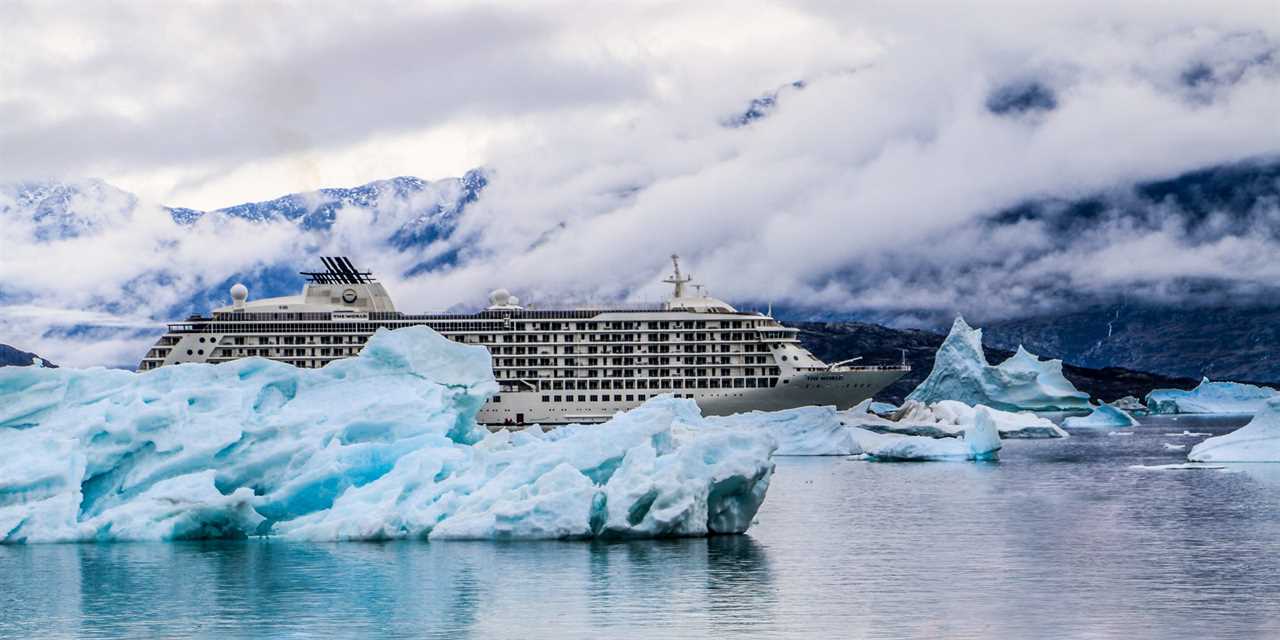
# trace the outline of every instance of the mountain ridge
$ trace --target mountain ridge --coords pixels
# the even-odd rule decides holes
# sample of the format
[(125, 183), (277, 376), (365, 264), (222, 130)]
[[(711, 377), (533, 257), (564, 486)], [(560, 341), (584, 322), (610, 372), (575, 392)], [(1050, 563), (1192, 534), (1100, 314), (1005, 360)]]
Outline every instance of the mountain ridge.
[(41, 366), (51, 368), (57, 368), (57, 365), (52, 363), (32, 352), (28, 352), (9, 345), (0, 343), (0, 367), (9, 366), (32, 366), (35, 360), (39, 360)]

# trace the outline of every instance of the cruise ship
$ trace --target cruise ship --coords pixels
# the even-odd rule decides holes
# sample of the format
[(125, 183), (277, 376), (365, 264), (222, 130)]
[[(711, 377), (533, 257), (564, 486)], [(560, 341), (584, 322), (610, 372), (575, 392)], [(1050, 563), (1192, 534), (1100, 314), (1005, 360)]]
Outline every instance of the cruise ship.
[(808, 405), (834, 405), (842, 410), (872, 396), (910, 371), (907, 365), (853, 366), (858, 357), (831, 364), (820, 361), (799, 343), (797, 329), (784, 326), (768, 314), (740, 311), (725, 302), (704, 294), (680, 268), (678, 256), (672, 256), (674, 273), (663, 281), (673, 286), (671, 296), (661, 304), (644, 307), (555, 310), (526, 307), (504, 288), (491, 292), (487, 309), (471, 314), (405, 314), (397, 311), (387, 291), (371, 272), (358, 270), (347, 257), (323, 257), (324, 271), (300, 273), (307, 279), (300, 295), (249, 300), (247, 287), (239, 283), (230, 288), (230, 305), (168, 325), (168, 330), (140, 362), (139, 371), (186, 363), (218, 363), (246, 357), (264, 357), (304, 368), (318, 368), (337, 359), (355, 356), (375, 330), (425, 324), (453, 341), (487, 347), (500, 390), (482, 409), (477, 419), (484, 424), (511, 425), (601, 422), (659, 393), (694, 399), (706, 415), (722, 415), (754, 410), (778, 410)]

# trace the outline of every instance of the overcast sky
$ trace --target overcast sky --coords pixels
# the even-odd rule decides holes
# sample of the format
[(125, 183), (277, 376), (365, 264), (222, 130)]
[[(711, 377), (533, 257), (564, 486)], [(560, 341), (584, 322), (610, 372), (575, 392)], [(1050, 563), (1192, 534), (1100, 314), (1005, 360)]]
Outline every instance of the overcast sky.
[[(972, 221), (1029, 198), (1067, 198), (1280, 152), (1280, 10), (1274, 0), (1217, 2), (850, 2), (631, 2), (408, 3), (0, 2), (0, 181), (101, 179), (142, 199), (138, 207), (107, 198), (77, 204), (77, 214), (109, 222), (93, 236), (52, 241), (10, 216), (0, 247), (0, 274), (10, 283), (0, 339), (79, 363), (132, 358), (148, 339), (130, 339), (93, 346), (45, 336), (52, 317), (85, 314), (101, 323), (154, 324), (158, 310), (207, 284), (287, 254), (338, 251), (380, 271), (404, 310), (430, 310), (477, 301), (494, 286), (507, 286), (531, 299), (656, 298), (665, 255), (678, 251), (713, 292), (729, 298), (866, 310), (963, 309), (980, 305), (996, 316), (1028, 307), (1045, 281), (1083, 289), (1110, 286), (1156, 289), (1172, 279), (1210, 275), (1246, 285), (1280, 276), (1268, 234), (1250, 232), (1193, 244), (1177, 226), (1127, 239), (1119, 228), (1065, 247), (1034, 227), (987, 231)], [(321, 238), (280, 225), (207, 224), (177, 229), (154, 204), (210, 209), (302, 191), (410, 174), (433, 181), (484, 166), (491, 183), (463, 221), (467, 250), (459, 268), (408, 278), (403, 271), (442, 246), (395, 255), (362, 212), (351, 212), (335, 233)], [(754, 98), (774, 90), (779, 100), (768, 116), (741, 128), (723, 125)], [(147, 278), (162, 269), (201, 273), (200, 277)], [(1013, 96), (1014, 108), (992, 110), (1002, 96)]]

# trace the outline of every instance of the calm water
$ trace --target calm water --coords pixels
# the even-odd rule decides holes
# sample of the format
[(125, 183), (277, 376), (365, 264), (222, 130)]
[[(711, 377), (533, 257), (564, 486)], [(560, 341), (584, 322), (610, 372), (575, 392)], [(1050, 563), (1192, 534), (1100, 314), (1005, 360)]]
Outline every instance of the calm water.
[(618, 543), (470, 543), (308, 544), (273, 541), (0, 547), (0, 636), (9, 637), (598, 637), (706, 638), (710, 637), (1185, 638), (1280, 637), (1280, 464), (1220, 471), (1141, 471), (1129, 465), (1179, 462), (1184, 454), (1164, 451), (1161, 444), (1200, 441), (1162, 435), (1185, 430), (1223, 433), (1244, 421), (1182, 418), (1145, 424), (1134, 436), (1081, 435), (1064, 441), (1008, 441), (1000, 464), (875, 464), (836, 458), (781, 458), (765, 505), (749, 535), (717, 539)]

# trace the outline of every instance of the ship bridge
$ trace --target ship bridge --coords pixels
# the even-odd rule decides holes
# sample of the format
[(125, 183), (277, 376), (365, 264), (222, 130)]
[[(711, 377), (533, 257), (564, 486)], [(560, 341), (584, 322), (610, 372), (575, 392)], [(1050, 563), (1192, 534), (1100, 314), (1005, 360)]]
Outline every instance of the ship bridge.
[(249, 301), (247, 286), (237, 283), (231, 289), (232, 305), (215, 309), (215, 316), (239, 313), (287, 312), (292, 313), (395, 312), (395, 307), (385, 287), (374, 278), (372, 272), (358, 270), (347, 257), (321, 257), (326, 269), (322, 271), (299, 273), (308, 279), (299, 295), (268, 298)]

